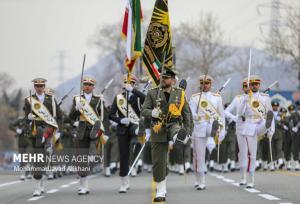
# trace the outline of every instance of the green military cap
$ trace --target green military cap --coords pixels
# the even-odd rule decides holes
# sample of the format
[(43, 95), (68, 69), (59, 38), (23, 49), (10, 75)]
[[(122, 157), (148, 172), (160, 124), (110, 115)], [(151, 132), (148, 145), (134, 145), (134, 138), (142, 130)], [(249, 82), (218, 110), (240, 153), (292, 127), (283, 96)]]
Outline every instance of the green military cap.
[(166, 70), (165, 68), (162, 74), (163, 77), (174, 77), (178, 74), (177, 73), (174, 69), (170, 69), (166, 68)]
[(35, 84), (33, 85), (45, 85), (47, 81), (46, 79), (42, 78), (36, 78), (31, 81)]
[(295, 110), (295, 106), (292, 104), (288, 106), (288, 110), (291, 111)]
[(272, 106), (279, 106), (280, 105), (278, 100), (272, 100), (271, 103)]

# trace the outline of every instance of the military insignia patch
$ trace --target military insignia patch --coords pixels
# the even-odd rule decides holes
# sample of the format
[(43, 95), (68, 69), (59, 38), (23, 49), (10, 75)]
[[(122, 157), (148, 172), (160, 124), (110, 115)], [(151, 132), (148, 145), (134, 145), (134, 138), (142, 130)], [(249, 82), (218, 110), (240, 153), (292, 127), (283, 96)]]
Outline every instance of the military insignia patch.
[(201, 103), (201, 107), (205, 108), (209, 105), (208, 104), (206, 101), (202, 101)]
[(123, 105), (124, 104), (124, 100), (122, 99), (120, 99), (119, 102), (120, 105)]
[(259, 106), (259, 102), (258, 101), (254, 101), (253, 100), (252, 105), (254, 108), (258, 108)]
[(157, 48), (159, 48), (165, 45), (169, 38), (168, 27), (167, 25), (163, 25), (163, 24), (156, 22), (152, 22), (149, 27), (149, 31), (148, 31), (150, 36), (149, 37), (151, 46)]
[(35, 109), (37, 110), (41, 108), (41, 105), (37, 103), (35, 103), (34, 106)]

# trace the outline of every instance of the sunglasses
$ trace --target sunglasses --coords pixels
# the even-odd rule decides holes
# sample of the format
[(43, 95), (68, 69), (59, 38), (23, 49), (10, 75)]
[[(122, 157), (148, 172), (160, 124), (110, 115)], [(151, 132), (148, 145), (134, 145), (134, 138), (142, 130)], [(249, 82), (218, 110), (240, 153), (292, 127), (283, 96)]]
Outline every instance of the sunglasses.
[[(211, 84), (211, 82), (204, 82), (205, 85)], [(203, 82), (200, 82), (201, 85), (203, 85)]]
[(260, 83), (250, 83), (250, 85), (255, 86), (260, 85)]
[(45, 87), (45, 85), (34, 85), (34, 87), (40, 87), (38, 88), (42, 87)]
[(83, 86), (95, 86), (93, 84), (85, 83), (84, 82)]
[(162, 76), (162, 79), (170, 79), (172, 77), (168, 76)]

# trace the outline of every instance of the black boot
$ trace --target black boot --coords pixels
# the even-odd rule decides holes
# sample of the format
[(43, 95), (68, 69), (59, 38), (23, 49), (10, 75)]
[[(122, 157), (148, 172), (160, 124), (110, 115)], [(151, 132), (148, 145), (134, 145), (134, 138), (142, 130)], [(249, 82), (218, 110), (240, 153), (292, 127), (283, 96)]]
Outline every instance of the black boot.
[(166, 200), (165, 197), (158, 197), (154, 198), (153, 202), (164, 202)]

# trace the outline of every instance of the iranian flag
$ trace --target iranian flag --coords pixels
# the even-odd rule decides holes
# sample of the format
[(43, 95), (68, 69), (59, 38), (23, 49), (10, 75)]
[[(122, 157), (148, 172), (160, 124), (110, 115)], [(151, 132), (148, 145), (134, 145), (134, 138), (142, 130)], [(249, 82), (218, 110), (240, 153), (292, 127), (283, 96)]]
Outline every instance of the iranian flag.
[(143, 18), (140, 0), (127, 0), (127, 3), (123, 22), (122, 31), (122, 38), (127, 41), (126, 42), (126, 51), (125, 66), (128, 70), (128, 73), (131, 73), (135, 64), (136, 60), (140, 57), (142, 53), (141, 38), (141, 22)]

